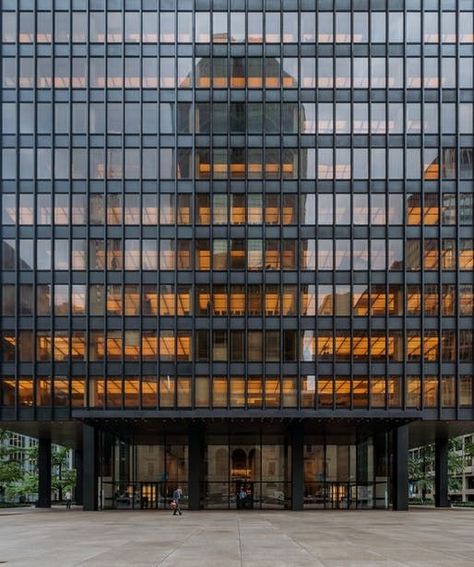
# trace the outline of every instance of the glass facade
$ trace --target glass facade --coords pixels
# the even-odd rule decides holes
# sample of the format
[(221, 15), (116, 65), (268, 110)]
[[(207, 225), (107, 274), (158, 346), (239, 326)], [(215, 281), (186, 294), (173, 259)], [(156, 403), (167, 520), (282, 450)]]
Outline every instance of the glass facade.
[[(215, 431), (205, 437), (202, 464), (203, 470), (200, 494), (200, 507), (207, 509), (290, 509), (292, 504), (292, 443), (289, 434), (272, 432), (264, 427), (255, 426), (250, 430), (233, 428), (225, 433)], [(176, 485), (183, 489), (183, 507), (188, 506), (188, 481), (189, 453), (186, 436), (174, 434), (156, 434), (152, 437), (130, 436), (121, 439), (105, 433), (102, 438), (99, 492), (99, 508), (104, 509), (165, 509)], [(386, 469), (387, 455), (385, 448), (375, 453), (373, 435), (348, 433), (341, 435), (306, 435), (304, 441), (304, 509), (348, 509), (387, 508), (389, 476)]]
[(208, 416), (272, 416), (473, 419), (473, 360), (474, 10), (473, 0), (320, 0), (3, 0), (1, 11), (1, 292), (0, 415), (1, 420), (73, 420), (87, 410), (97, 416)]

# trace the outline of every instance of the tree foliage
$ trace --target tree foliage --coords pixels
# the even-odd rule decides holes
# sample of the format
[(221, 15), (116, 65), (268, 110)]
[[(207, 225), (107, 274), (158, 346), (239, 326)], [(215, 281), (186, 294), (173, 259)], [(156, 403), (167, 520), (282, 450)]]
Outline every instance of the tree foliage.
[[(27, 447), (10, 447), (8, 444), (9, 432), (0, 429), (0, 493), (4, 493), (7, 501), (26, 500), (35, 496), (38, 492), (38, 446), (34, 445)], [(51, 481), (52, 491), (56, 493), (61, 501), (64, 493), (68, 491), (72, 492), (76, 484), (76, 470), (70, 467), (69, 454), (69, 448), (53, 445), (51, 455)], [(28, 463), (27, 468), (23, 463)]]
[[(431, 444), (420, 448), (416, 453), (411, 453), (409, 461), (409, 479), (417, 486), (421, 493), (421, 497), (422, 501), (426, 499), (428, 493), (432, 493), (434, 488), (435, 474), (435, 446)], [(449, 492), (459, 492), (462, 488), (462, 481), (463, 471), (466, 464), (466, 459), (470, 459), (474, 458), (474, 444), (465, 440), (463, 447), (462, 438), (454, 438), (449, 441), (448, 456), (448, 488)]]
[(7, 484), (18, 481), (22, 475), (22, 471), (21, 462), (15, 458), (18, 453), (17, 448), (9, 446), (7, 443), (8, 438), (8, 434), (5, 430), (0, 430), (0, 489), (4, 488)]

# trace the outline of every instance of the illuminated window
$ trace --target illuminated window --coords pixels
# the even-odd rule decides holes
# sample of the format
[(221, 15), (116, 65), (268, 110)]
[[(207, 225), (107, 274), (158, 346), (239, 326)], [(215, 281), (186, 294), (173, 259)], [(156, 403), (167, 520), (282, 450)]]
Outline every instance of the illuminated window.
[[(213, 377), (212, 382), (212, 405), (214, 408), (227, 407), (227, 378), (223, 377)], [(243, 379), (231, 378), (231, 406), (243, 406), (245, 402), (244, 396), (245, 390), (245, 385)], [(235, 386), (235, 392), (232, 391)], [(238, 389), (239, 394), (236, 393)]]
[(244, 286), (236, 285), (231, 286), (230, 305), (230, 315), (241, 316), (245, 314), (245, 290)]
[[(474, 315), (473, 284), (462, 284), (459, 291), (460, 297), (459, 304), (460, 316), (470, 316)], [(454, 307), (454, 289), (452, 289), (451, 296), (453, 300), (452, 303)], [(445, 287), (453, 287), (451, 286), (443, 286), (443, 291)], [(444, 290), (443, 292), (443, 300), (444, 298)]]
[(352, 387), (352, 393), (353, 407), (367, 409), (368, 407), (368, 380), (365, 378), (354, 377)]
[(333, 408), (334, 380), (330, 377), (323, 377), (319, 376), (317, 386), (317, 391), (318, 407), (323, 408)]
[(187, 377), (179, 376), (177, 382), (177, 408), (187, 408), (191, 407), (192, 403), (192, 395), (191, 378)]
[[(34, 392), (33, 379), (25, 377), (20, 377), (17, 382), (17, 402), (19, 406), (28, 407), (33, 407), (34, 399)], [(47, 392), (45, 395), (48, 396)]]
[(71, 378), (71, 407), (82, 407), (87, 405), (87, 401), (86, 390), (84, 383), (84, 378)]
[(122, 408), (122, 386), (123, 386), (121, 378), (115, 378), (108, 377), (106, 383), (106, 404), (108, 408)]
[(474, 265), (474, 240), (462, 238), (459, 243), (460, 250), (459, 251), (459, 269), (464, 271), (468, 271), (473, 269)]
[(123, 346), (122, 335), (121, 331), (108, 331), (106, 343), (107, 355), (108, 360), (121, 360), (123, 351)]
[(138, 408), (140, 399), (140, 383), (139, 379), (135, 378), (126, 378), (123, 385), (124, 395), (124, 407), (129, 408)]
[(175, 407), (175, 377), (168, 375), (166, 376), (161, 376), (159, 380), (159, 404), (160, 408), (170, 408)]
[(208, 408), (210, 403), (209, 382), (209, 377), (205, 376), (197, 376), (195, 379), (195, 406), (198, 407)]
[(300, 403), (302, 408), (313, 408), (315, 403), (316, 383), (315, 376), (304, 376), (301, 378), (301, 382)]
[(424, 407), (429, 408), (438, 408), (438, 376), (425, 376), (423, 379), (423, 401)]
[(99, 408), (103, 408), (105, 404), (105, 382), (103, 378), (95, 377), (89, 379), (89, 395), (88, 399), (90, 407)]
[[(230, 378), (230, 403), (231, 407), (244, 407), (245, 403), (245, 379), (241, 377), (236, 377), (234, 376)], [(227, 405), (227, 402), (224, 404)]]
[[(352, 310), (354, 315), (359, 316), (367, 316), (369, 313), (369, 291), (367, 286), (361, 285), (354, 285), (352, 292)], [(381, 306), (379, 303), (379, 308), (382, 312), (381, 314), (385, 314), (385, 298), (383, 298)], [(378, 313), (372, 312), (372, 315), (380, 314)]]
[(51, 383), (51, 379), (47, 378), (36, 378), (35, 382), (36, 384), (36, 406), (50, 407), (52, 402)]
[(407, 408), (416, 409), (421, 409), (421, 381), (419, 376), (407, 376), (406, 404)]
[(297, 406), (297, 397), (296, 378), (292, 377), (284, 377), (282, 380), (282, 407), (287, 408), (292, 408)]
[(385, 408), (386, 404), (386, 385), (385, 378), (381, 377), (372, 377), (370, 382), (371, 396), (371, 407), (378, 408)]
[(247, 381), (247, 404), (249, 408), (258, 408), (262, 407), (263, 397), (262, 381), (261, 377), (249, 377)]
[[(156, 331), (142, 331), (141, 336), (141, 356), (143, 360), (151, 360), (155, 361), (158, 360), (159, 347), (158, 343), (158, 339)], [(136, 345), (135, 348), (139, 348)]]
[(147, 408), (156, 408), (158, 400), (158, 378), (151, 376), (143, 376), (140, 381), (141, 387), (141, 393), (142, 407)]
[(141, 351), (141, 339), (139, 331), (134, 331), (126, 330), (124, 334), (124, 358), (127, 360), (133, 360), (137, 361), (140, 359)]

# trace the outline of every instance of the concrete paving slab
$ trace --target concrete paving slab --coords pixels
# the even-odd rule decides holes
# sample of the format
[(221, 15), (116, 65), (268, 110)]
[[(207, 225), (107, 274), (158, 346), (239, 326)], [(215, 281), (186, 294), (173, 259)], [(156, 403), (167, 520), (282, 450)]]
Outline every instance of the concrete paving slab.
[(68, 512), (61, 508), (49, 510), (24, 509), (0, 511), (0, 563), (12, 567), (185, 567), (424, 567), (472, 567), (474, 563), (474, 540), (472, 536), (474, 510), (455, 510), (414, 509), (408, 512), (374, 511), (318, 511), (296, 512), (218, 511), (184, 512), (183, 517), (174, 517), (167, 511), (117, 511), (90, 513), (76, 509)]

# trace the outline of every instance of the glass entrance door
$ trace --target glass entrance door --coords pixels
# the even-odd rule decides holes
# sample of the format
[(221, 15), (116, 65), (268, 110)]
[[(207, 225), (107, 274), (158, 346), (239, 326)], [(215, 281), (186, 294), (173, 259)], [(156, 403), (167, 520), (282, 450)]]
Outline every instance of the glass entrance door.
[(251, 435), (210, 436), (206, 445), (205, 479), (202, 489), (203, 499), (202, 504), (204, 508), (236, 509), (241, 510), (264, 509), (282, 509), (291, 507), (291, 485), (289, 448), (283, 436)]
[(235, 507), (238, 509), (253, 509), (255, 501), (259, 501), (260, 493), (259, 486), (255, 481), (260, 478), (260, 449), (252, 446), (239, 446), (231, 448), (231, 472), (230, 476), (231, 486), (231, 500), (235, 500)]

